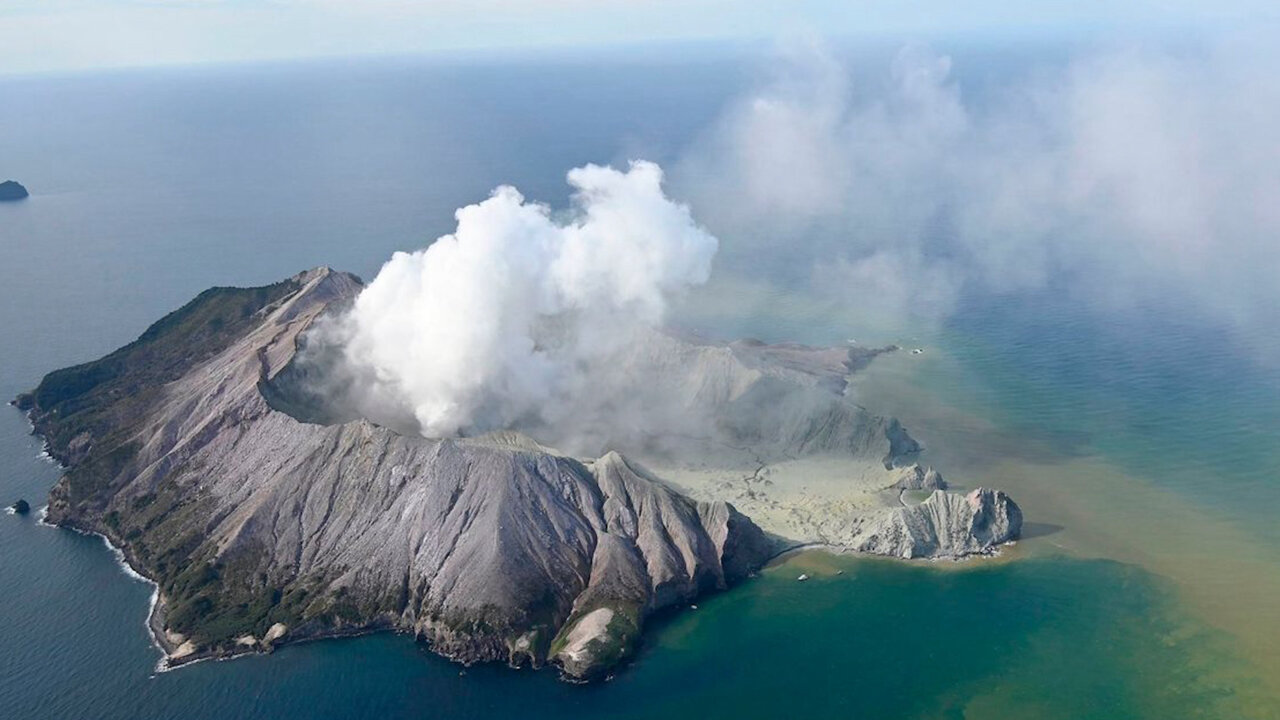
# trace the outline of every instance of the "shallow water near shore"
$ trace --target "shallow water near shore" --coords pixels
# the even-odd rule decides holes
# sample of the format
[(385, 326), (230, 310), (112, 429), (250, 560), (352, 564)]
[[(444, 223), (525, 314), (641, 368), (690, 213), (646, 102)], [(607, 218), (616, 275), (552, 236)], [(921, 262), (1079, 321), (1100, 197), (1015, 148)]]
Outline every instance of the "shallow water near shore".
[[(1280, 718), (1280, 539), (1272, 510), (1280, 504), (1279, 393), (1272, 373), (1249, 362), (1237, 344), (1167, 318), (1144, 316), (1123, 324), (1057, 298), (1036, 298), (1022, 309), (974, 306), (940, 327), (902, 329), (762, 286), (749, 298), (729, 274), (678, 310), (676, 321), (714, 336), (755, 335), (771, 341), (890, 343), (925, 349), (880, 357), (854, 384), (867, 407), (901, 417), (951, 483), (1007, 488), (1027, 513), (1027, 538), (997, 558), (954, 563), (908, 563), (807, 552), (787, 557), (740, 587), (653, 621), (637, 659), (607, 683), (577, 688), (558, 682), (553, 671), (462, 668), (390, 633), (286, 647), (276, 653), (153, 673), (158, 656), (143, 626), (151, 587), (128, 577), (99, 539), (38, 525), (36, 517), (0, 516), (0, 692), (7, 716), (27, 718), (449, 717), (900, 718)], [(531, 196), (556, 202), (563, 170), (582, 161), (613, 161), (624, 136), (657, 158), (713, 115), (716, 101), (732, 93), (731, 72), (703, 64), (676, 82), (632, 67), (629, 82), (646, 84), (666, 115), (613, 89), (614, 71), (524, 70), (525, 95), (499, 95), (510, 83), (501, 68), (444, 71), (386, 66), (144, 74), (0, 83), (2, 97), (27, 109), (25, 126), (0, 139), (0, 154), (34, 194), (23, 206), (0, 207), (0, 266), (10, 270), (0, 290), (0, 395), (6, 399), (36, 383), (43, 372), (105, 354), (209, 285), (265, 283), (324, 262), (368, 276), (389, 253), (445, 231), (455, 206), (475, 200), (497, 183), (517, 181)], [(0, 407), (0, 502), (24, 497), (39, 509), (57, 476), (18, 411)], [(468, 128), (502, 126), (504, 116), (537, 108), (544, 93), (576, 83), (595, 89), (566, 100), (562, 127), (528, 128), (491, 148)], [(208, 107), (240, 108), (242, 117), (275, 118), (229, 132), (209, 118)], [(325, 131), (285, 141), (281, 132), (295, 114)], [(351, 176), (366, 184), (369, 201), (342, 203)], [(361, 102), (344, 103), (321, 89), (334, 82)], [(127, 98), (105, 114), (94, 109), (102, 97)]]

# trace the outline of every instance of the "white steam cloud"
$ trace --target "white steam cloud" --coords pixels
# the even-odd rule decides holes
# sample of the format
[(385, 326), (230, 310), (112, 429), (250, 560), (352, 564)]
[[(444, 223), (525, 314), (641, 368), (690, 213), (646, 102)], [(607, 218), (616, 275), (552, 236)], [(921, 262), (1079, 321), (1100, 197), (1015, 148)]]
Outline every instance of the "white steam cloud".
[(968, 295), (1016, 293), (1052, 285), (1115, 308), (1174, 304), (1245, 332), (1263, 326), (1275, 327), (1280, 259), (1280, 98), (1280, 54), (1274, 32), (1172, 51), (1144, 49), (1079, 55), (1069, 62), (1017, 68), (995, 86), (974, 91), (955, 77), (952, 59), (911, 47), (899, 53), (882, 81), (853, 82), (854, 74), (819, 44), (794, 46), (776, 68), (776, 77), (730, 109), (676, 170), (672, 181), (711, 229), (765, 267), (800, 261), (809, 269), (798, 281), (853, 306), (919, 318), (945, 318)]
[(561, 218), (544, 205), (528, 202), (514, 187), (499, 187), (488, 200), (457, 210), (457, 229), (419, 252), (394, 254), (337, 324), (348, 364), (358, 379), (355, 395), (367, 417), (411, 416), (422, 434), (433, 437), (546, 422), (575, 404), (574, 395), (585, 390), (580, 373), (604, 363), (625, 347), (636, 330), (661, 325), (669, 297), (708, 279), (718, 242), (693, 221), (689, 209), (664, 195), (661, 168), (650, 162), (634, 162), (626, 172), (590, 164), (567, 173), (574, 191), (572, 209)]

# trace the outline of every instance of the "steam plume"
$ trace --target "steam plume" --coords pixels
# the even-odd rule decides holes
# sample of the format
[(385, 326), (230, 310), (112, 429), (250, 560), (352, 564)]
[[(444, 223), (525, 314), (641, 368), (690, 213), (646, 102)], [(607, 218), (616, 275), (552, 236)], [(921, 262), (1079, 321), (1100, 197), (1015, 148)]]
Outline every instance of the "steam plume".
[[(1034, 292), (1051, 284), (1108, 310), (1166, 306), (1248, 333), (1275, 329), (1275, 271), (1280, 261), (1280, 137), (1272, 120), (1280, 111), (1275, 27), (1257, 34), (1208, 39), (1199, 47), (1175, 50), (1148, 47), (1078, 53), (1064, 63), (1033, 62), (1009, 72), (998, 87), (976, 95), (955, 73), (951, 58), (914, 47), (899, 52), (882, 79), (862, 82), (820, 43), (803, 43), (787, 49), (773, 68), (777, 74), (739, 102), (692, 148), (672, 179), (705, 223), (760, 267), (801, 266), (791, 283), (867, 311), (903, 315), (908, 324), (946, 317), (969, 296)], [(741, 265), (737, 257), (724, 257), (725, 267)]]
[(707, 280), (718, 241), (695, 224), (687, 207), (672, 201), (663, 193), (661, 168), (650, 162), (634, 162), (626, 172), (591, 164), (568, 172), (568, 183), (575, 189), (571, 210), (560, 218), (547, 206), (527, 201), (514, 187), (498, 187), (488, 200), (457, 210), (457, 230), (420, 251), (394, 254), (339, 322), (347, 362), (360, 379), (358, 391), (366, 417), (411, 414), (421, 433), (432, 437), (538, 423), (552, 413), (565, 413), (585, 385), (577, 375), (618, 353), (636, 330), (661, 324), (669, 296)]

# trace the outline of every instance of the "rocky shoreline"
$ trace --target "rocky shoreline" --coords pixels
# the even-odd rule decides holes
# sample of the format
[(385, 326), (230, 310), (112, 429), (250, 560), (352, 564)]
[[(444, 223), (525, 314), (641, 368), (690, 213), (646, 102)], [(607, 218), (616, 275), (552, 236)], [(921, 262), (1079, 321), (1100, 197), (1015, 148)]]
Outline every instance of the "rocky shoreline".
[[(51, 528), (70, 531), (83, 535), (97, 537), (115, 555), (117, 563), (127, 576), (151, 586), (152, 590), (147, 616), (144, 622), (152, 642), (161, 655), (156, 667), (156, 672), (165, 672), (207, 660), (227, 660), (251, 654), (269, 654), (281, 645), (357, 636), (382, 631), (403, 632), (391, 625), (344, 628), (335, 628), (309, 634), (293, 632), (281, 624), (268, 629), (268, 634), (251, 644), (241, 643), (226, 648), (183, 648), (188, 639), (166, 630), (165, 599), (157, 582), (146, 575), (136, 562), (130, 558), (127, 545), (97, 530), (83, 528), (68, 520), (54, 522), (48, 521), (48, 506), (40, 507), (38, 522)], [(62, 470), (68, 469), (50, 453), (47, 443), (42, 448), (41, 456)], [(30, 423), (32, 435), (41, 436), (34, 424)], [(10, 405), (19, 407), (19, 401), (13, 400)]]

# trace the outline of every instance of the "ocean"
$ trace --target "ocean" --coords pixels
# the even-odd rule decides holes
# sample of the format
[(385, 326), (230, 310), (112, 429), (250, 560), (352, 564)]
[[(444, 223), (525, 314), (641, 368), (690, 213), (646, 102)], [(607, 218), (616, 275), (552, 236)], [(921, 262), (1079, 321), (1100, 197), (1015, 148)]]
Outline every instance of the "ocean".
[[(639, 718), (1280, 718), (1280, 532), (1273, 515), (1280, 502), (1280, 381), (1219, 330), (1158, 308), (1121, 315), (1054, 291), (966, 304), (940, 325), (877, 327), (857, 313), (760, 281), (754, 302), (741, 302), (739, 278), (719, 276), (675, 312), (674, 322), (713, 335), (823, 343), (894, 342), (926, 351), (882, 356), (854, 384), (864, 405), (900, 417), (952, 483), (1007, 488), (1026, 513), (1027, 537), (998, 558), (954, 563), (908, 563), (807, 552), (785, 558), (743, 585), (651, 623), (638, 659), (607, 682), (581, 688), (560, 683), (552, 670), (463, 667), (438, 658), (406, 637), (387, 634), (288, 646), (275, 653), (155, 673), (158, 656), (143, 625), (152, 588), (127, 575), (102, 540), (40, 525), (35, 517), (0, 516), (0, 715), (18, 718), (233, 718), (242, 717)], [(368, 60), (0, 78), (0, 175), (24, 182), (32, 198), (0, 207), (0, 395), (9, 398), (35, 385), (46, 371), (105, 355), (208, 286), (265, 284), (321, 263), (369, 277), (394, 250), (416, 248), (452, 229), (453, 211), (506, 182), (553, 206), (564, 206), (564, 171), (585, 162), (618, 163), (634, 156), (674, 163), (760, 70), (749, 55), (683, 50), (673, 54), (537, 60)], [(58, 475), (16, 409), (0, 410), (0, 502), (25, 498), (38, 508)], [(750, 266), (750, 258), (728, 257), (726, 267)]]

